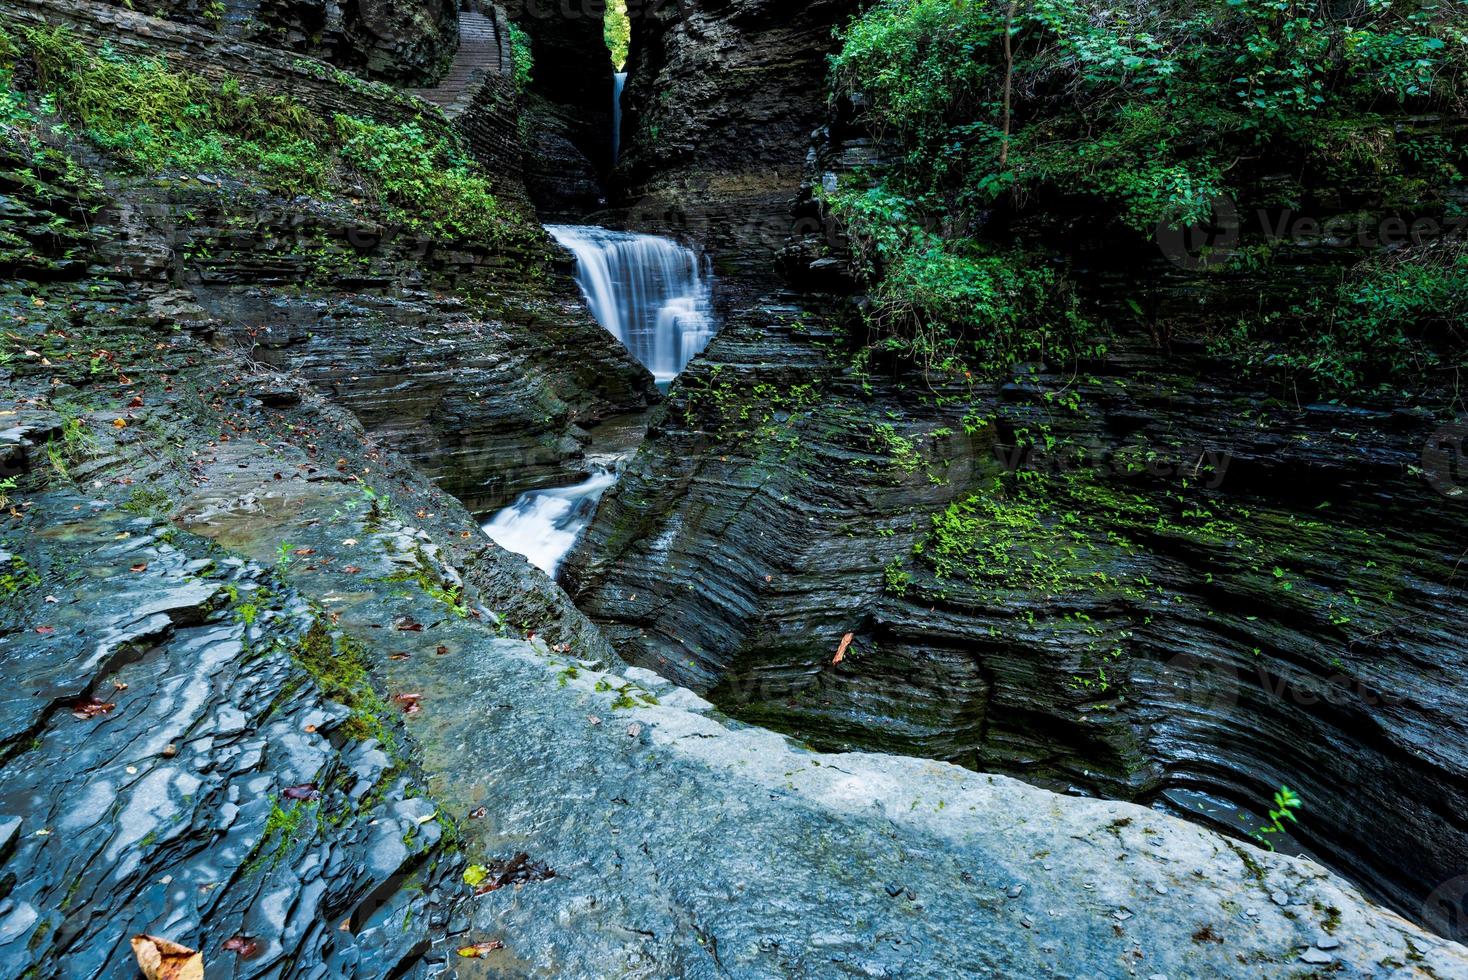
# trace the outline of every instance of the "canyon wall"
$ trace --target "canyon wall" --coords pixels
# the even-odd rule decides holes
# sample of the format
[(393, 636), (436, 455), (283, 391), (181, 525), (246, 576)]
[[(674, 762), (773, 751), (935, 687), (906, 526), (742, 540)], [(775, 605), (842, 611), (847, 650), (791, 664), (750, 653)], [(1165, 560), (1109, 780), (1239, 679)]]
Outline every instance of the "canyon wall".
[(771, 282), (771, 258), (791, 233), (790, 204), (800, 186), (811, 133), (825, 118), (824, 94), (828, 54), (835, 49), (832, 31), (860, 8), (854, 0), (821, 0), (787, 5), (766, 0), (736, 0), (732, 2), (634, 5), (622, 159), (615, 176), (618, 216), (633, 228), (666, 232), (700, 245), (714, 256), (717, 272), (742, 282)]
[[(1001, 217), (1028, 246), (1048, 250), (1108, 325), (1102, 345), (1071, 370), (1028, 364), (994, 382), (950, 377), (855, 353), (867, 339), (860, 272), (814, 190), (849, 186), (886, 155), (850, 103), (816, 119), (824, 88), (814, 64), (764, 82), (754, 98), (720, 72), (763, 39), (785, 37), (791, 15), (741, 22), (748, 5), (688, 8), (640, 32), (637, 127), (623, 177), (669, 208), (663, 226), (724, 227), (704, 237), (736, 295), (768, 286), (736, 218), (715, 216), (721, 193), (771, 160), (808, 160), (794, 206), (766, 224), (794, 230), (779, 250), (785, 290), (739, 312), (675, 387), (667, 411), (569, 559), (561, 580), (625, 658), (697, 689), (734, 716), (789, 732), (820, 747), (907, 752), (1015, 775), (1058, 790), (1142, 800), (1244, 836), (1261, 825), (1273, 791), (1286, 784), (1307, 801), (1296, 841), (1400, 910), (1456, 935), (1462, 916), (1442, 914), (1443, 892), (1468, 872), (1461, 635), (1468, 585), (1461, 573), (1464, 475), (1451, 379), (1425, 378), (1411, 396), (1303, 397), (1279, 372), (1216, 353), (1217, 331), (1240, 317), (1289, 306), (1336, 283), (1379, 244), (1339, 228), (1379, 230), (1389, 218), (1372, 187), (1313, 188), (1264, 264), (1210, 270), (1181, 238), (1145, 240), (1059, 190)], [(1439, 116), (1401, 121), (1405, 131), (1462, 139), (1464, 120)], [(1245, 222), (1280, 220), (1261, 196), (1233, 202)], [(741, 214), (778, 213), (775, 193), (742, 199)], [(649, 78), (674, 79), (679, 98), (662, 108)], [(817, 137), (795, 154), (797, 120)], [(1257, 246), (1261, 229), (1250, 223), (1240, 248)], [(1280, 186), (1265, 164), (1259, 186)], [(762, 186), (787, 188), (792, 170)]]

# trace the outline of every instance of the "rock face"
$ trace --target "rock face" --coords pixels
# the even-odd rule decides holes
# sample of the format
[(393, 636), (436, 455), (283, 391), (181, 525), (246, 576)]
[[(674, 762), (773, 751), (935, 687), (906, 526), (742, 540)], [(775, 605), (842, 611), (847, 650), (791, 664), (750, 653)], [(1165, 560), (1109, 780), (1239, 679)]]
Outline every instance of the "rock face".
[(103, 0), (139, 12), (213, 30), (221, 34), (315, 57), (373, 78), (402, 83), (424, 83), (434, 80), (446, 70), (458, 44), (457, 5), (453, 0), (214, 0)]
[(796, 236), (781, 258), (790, 281), (808, 290), (731, 322), (674, 390), (667, 412), (569, 560), (562, 580), (626, 659), (703, 691), (724, 710), (824, 746), (914, 753), (1022, 776), (1038, 784), (1149, 802), (1214, 822), (1232, 833), (1259, 827), (1272, 792), (1284, 783), (1308, 800), (1296, 841), (1405, 912), (1458, 935), (1462, 917), (1441, 915), (1438, 901), (1468, 870), (1468, 826), (1461, 818), (1466, 757), (1456, 629), (1468, 599), (1461, 575), (1462, 431), (1450, 414), (1371, 400), (1300, 405), (1266, 371), (1247, 374), (1184, 337), (1206, 317), (1237, 315), (1246, 303), (1286, 303), (1360, 257), (1330, 241), (1299, 241), (1270, 272), (1206, 279), (1097, 232), (1070, 260), (1102, 310), (1137, 296), (1175, 338), (1121, 330), (1076, 374), (1028, 365), (994, 385), (940, 379), (881, 361), (851, 361), (862, 328), (831, 293), (856, 289), (839, 234), (828, 231), (809, 189), (881, 160), (880, 147), (843, 117), (822, 131), (796, 217), (822, 232)]
[[(499, 507), (525, 490), (564, 481), (582, 455), (585, 426), (616, 413), (639, 410), (657, 398), (649, 374), (584, 311), (566, 258), (545, 236), (496, 246), (438, 243), (384, 224), (348, 201), (285, 201), (251, 189), (246, 182), (205, 177), (131, 183), (117, 190), (115, 223), (127, 235), (119, 261), (133, 277), (181, 286), (215, 323), (198, 325), (264, 363), (301, 372), (352, 408), (374, 434), (401, 451), (477, 513)], [(228, 70), (230, 62), (197, 60), (195, 50), (213, 43), (196, 30), (92, 5), (77, 5), (70, 14), (77, 35), (99, 42), (106, 36), (144, 51), (160, 35), (177, 65), (206, 72)], [(444, 119), (423, 103), (379, 86), (357, 91), (292, 59), (283, 59), (299, 99), (325, 115), (360, 94), (356, 111), (372, 110), (383, 120), (418, 118), (424, 127), (445, 127)], [(515, 139), (515, 123), (475, 101), (457, 120), (486, 161), (495, 160), (495, 140)], [(501, 173), (495, 187), (511, 207), (526, 199), (517, 170)], [(278, 67), (257, 49), (237, 52), (263, 81)], [(35, 18), (38, 8), (26, 3), (16, 15)]]
[[(408, 239), (344, 199), (273, 201), (225, 174), (120, 174), (75, 132), (38, 117), (29, 138), (0, 143), (0, 302), (7, 324), (0, 353), (0, 908), (0, 974), (97, 978), (131, 975), (128, 936), (150, 933), (202, 950), (208, 977), (827, 974), (1272, 976), (1323, 968), (1340, 977), (1468, 976), (1468, 951), (1380, 910), (1312, 861), (1271, 854), (1133, 804), (1068, 798), (1006, 778), (899, 755), (823, 754), (723, 717), (696, 693), (626, 664), (548, 578), (483, 538), (470, 511), (441, 487), (488, 500), (575, 465), (579, 422), (650, 399), (647, 380), (571, 302), (570, 287), (538, 237), (456, 246)], [(876, 379), (900, 417), (889, 434), (874, 425), (865, 385), (834, 368), (816, 319), (789, 308), (774, 331), (735, 326), (666, 416), (654, 444), (760, 455), (743, 473), (750, 504), (703, 513), (734, 526), (751, 503), (786, 541), (767, 554), (804, 568), (795, 527), (823, 527), (857, 503), (816, 508), (797, 461), (836, 456), (825, 487), (865, 506), (942, 505), (977, 480), (989, 434), (928, 433), (933, 410), (919, 394)], [(111, 8), (77, 3), (66, 10), (83, 39), (138, 53), (154, 47), (203, 71), (294, 86), (320, 112), (337, 104), (442, 130), (448, 124), (412, 99), (339, 77), (316, 63)], [(891, 569), (893, 617), (939, 585), (917, 569)], [(767, 574), (730, 591), (725, 632), (740, 630)], [(872, 656), (875, 621), (843, 652), (843, 675)], [(837, 426), (814, 425), (809, 409), (829, 401), (850, 406)], [(855, 541), (841, 574), (864, 568), (871, 542)], [(39, 4), (5, 2), (7, 19), (36, 21)], [(635, 507), (648, 472), (626, 485), (616, 506)], [(950, 448), (954, 463), (934, 471), (929, 442)], [(821, 646), (851, 617), (832, 609)], [(640, 548), (636, 530), (598, 547)], [(750, 369), (740, 380), (720, 373), (732, 357)], [(779, 401), (769, 415), (743, 412), (759, 398)]]
[(548, 218), (578, 217), (604, 204), (606, 175), (611, 165), (613, 68), (603, 33), (603, 3), (544, 3), (537, 0), (511, 0), (500, 5), (512, 21), (528, 34), (534, 61), (534, 71), (525, 106), (527, 147), (526, 184), (541, 213)]
[(826, 57), (834, 48), (832, 30), (860, 8), (854, 0), (825, 0), (795, 4), (758, 0), (736, 0), (726, 3), (647, 4), (633, 10), (633, 36), (624, 119), (624, 152), (616, 176), (616, 203), (632, 227), (670, 232), (697, 243), (714, 256), (719, 273), (746, 281), (769, 282), (772, 257), (791, 233), (790, 204), (801, 184), (811, 132), (825, 119)]
[[(1232, 412), (1246, 392), (1209, 382), (1207, 360), (1122, 346), (1084, 382), (1039, 372), (977, 398), (842, 371), (821, 349), (822, 335), (772, 319), (728, 326), (675, 390), (666, 415), (602, 507), (562, 578), (625, 658), (706, 692), (723, 709), (829, 747), (869, 747), (938, 757), (1051, 785), (1149, 801), (1181, 789), (1211, 794), (1237, 831), (1233, 805), (1258, 827), (1261, 803), (1283, 782), (1310, 801), (1297, 839), (1414, 914), (1437, 885), (1461, 874), (1468, 845), (1460, 812), (1465, 744), (1453, 628), (1468, 598), (1456, 571), (1458, 506), (1413, 475), (1436, 423), (1384, 409), (1282, 406), (1255, 392), (1249, 413)], [(1022, 441), (1040, 430), (1059, 445), (1088, 447), (1083, 461)], [(1055, 398), (1075, 390), (1083, 407), (1058, 410)], [(1030, 496), (1006, 486), (1017, 470)], [(935, 409), (946, 393), (958, 408)]]

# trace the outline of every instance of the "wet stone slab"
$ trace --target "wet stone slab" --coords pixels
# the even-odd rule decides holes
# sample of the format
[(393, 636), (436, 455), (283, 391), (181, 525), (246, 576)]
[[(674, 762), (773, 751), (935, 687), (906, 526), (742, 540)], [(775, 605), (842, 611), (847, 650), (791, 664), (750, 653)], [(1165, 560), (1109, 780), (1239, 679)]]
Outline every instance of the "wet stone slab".
[[(130, 977), (129, 936), (144, 931), (204, 950), (210, 976), (308, 975), (381, 976), (399, 964), (422, 971), (434, 921), (445, 918), (424, 891), (444, 876), (442, 834), (433, 804), (411, 797), (393, 761), (375, 745), (345, 739), (340, 731), (347, 710), (323, 699), (292, 655), (315, 616), (297, 597), (267, 594), (276, 584), (257, 567), (215, 551), (203, 540), (115, 510), (97, 510), (75, 495), (50, 495), (44, 532), (8, 539), (0, 547), (35, 571), (35, 580), (6, 601), (0, 663), (9, 679), (0, 708), (0, 976)], [(249, 957), (223, 950), (235, 936), (252, 940)]]

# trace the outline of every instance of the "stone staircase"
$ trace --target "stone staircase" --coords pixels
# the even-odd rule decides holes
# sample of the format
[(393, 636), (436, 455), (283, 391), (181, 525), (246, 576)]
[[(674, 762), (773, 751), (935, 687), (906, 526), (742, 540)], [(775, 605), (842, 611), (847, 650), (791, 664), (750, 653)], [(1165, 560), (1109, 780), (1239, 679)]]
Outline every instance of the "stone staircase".
[(486, 5), (484, 13), (477, 9), (462, 10), (459, 15), (460, 45), (448, 72), (435, 87), (408, 89), (410, 93), (441, 107), (446, 115), (452, 119), (468, 107), (481, 81), (488, 75), (510, 73), (513, 64), (508, 43), (508, 32), (501, 23), (502, 16), (496, 8)]

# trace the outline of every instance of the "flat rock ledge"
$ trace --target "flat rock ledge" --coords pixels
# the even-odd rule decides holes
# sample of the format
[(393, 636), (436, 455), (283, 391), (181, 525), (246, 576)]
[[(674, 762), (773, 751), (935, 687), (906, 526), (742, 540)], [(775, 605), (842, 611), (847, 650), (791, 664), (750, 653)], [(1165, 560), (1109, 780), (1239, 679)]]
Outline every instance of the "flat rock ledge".
[(539, 625), (499, 615), (473, 593), (432, 521), (371, 496), (345, 471), (314, 469), (300, 448), (237, 438), (196, 456), (164, 522), (94, 497), (102, 480), (34, 495), (24, 529), (0, 538), (0, 560), (11, 575), (0, 618), (0, 842), (0, 976), (133, 977), (127, 937), (143, 931), (204, 950), (207, 977), (954, 977), (1055, 978), (1468, 977), (1468, 951), (1374, 905), (1316, 863), (1269, 853), (1139, 805), (1057, 795), (1012, 779), (904, 756), (814, 752), (786, 737), (729, 720), (688, 689), (601, 656), (580, 636), (546, 644)]

